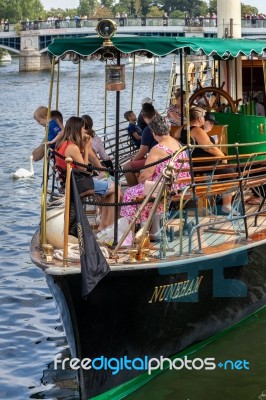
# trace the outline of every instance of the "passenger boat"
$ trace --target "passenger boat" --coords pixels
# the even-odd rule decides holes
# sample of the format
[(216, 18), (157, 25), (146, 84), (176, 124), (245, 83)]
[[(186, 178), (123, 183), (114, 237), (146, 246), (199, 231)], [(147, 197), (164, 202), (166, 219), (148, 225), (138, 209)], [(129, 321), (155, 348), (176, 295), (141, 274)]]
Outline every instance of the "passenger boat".
[[(153, 201), (153, 208), (149, 219), (136, 234), (132, 246), (123, 246), (124, 240), (132, 227), (126, 228), (119, 237), (119, 223), (115, 222), (112, 244), (101, 243), (93, 233), (91, 215), (84, 212), (95, 203), (91, 198), (81, 207), (77, 199), (76, 212), (80, 213), (79, 244), (84, 246), (70, 258), (68, 222), (70, 189), (71, 170), (68, 166), (66, 190), (63, 205), (55, 205), (45, 178), (42, 193), (41, 225), (33, 237), (31, 245), (31, 259), (44, 273), (59, 310), (71, 352), (72, 357), (84, 361), (82, 369), (77, 359), (71, 366), (77, 370), (81, 399), (123, 398), (150, 378), (149, 366), (153, 366), (156, 373), (160, 370), (162, 359), (175, 356), (192, 345), (211, 337), (240, 321), (266, 304), (266, 271), (265, 264), (266, 240), (265, 179), (266, 132), (265, 118), (238, 112), (239, 106), (221, 85), (199, 88), (204, 95), (209, 92), (216, 98), (206, 106), (215, 113), (222, 126), (215, 132), (219, 137), (219, 146), (224, 150), (225, 158), (235, 170), (234, 174), (220, 176), (221, 161), (218, 157), (209, 180), (196, 173), (209, 169), (205, 166), (191, 168), (191, 181), (187, 181), (184, 191), (173, 193), (168, 189), (179, 175), (170, 161), (164, 171), (155, 200), (153, 194), (156, 188), (152, 187), (139, 205), (134, 224), (146, 202)], [(112, 82), (107, 82), (116, 92), (116, 132), (108, 146), (114, 158), (116, 186), (122, 171), (119, 154), (124, 155), (129, 148), (127, 140), (121, 141), (119, 110), (123, 85), (120, 58), (147, 50), (158, 58), (173, 53), (180, 55), (180, 64), (186, 66), (186, 56), (193, 53), (215, 57), (219, 64), (227, 63), (229, 75), (233, 59), (242, 55), (263, 57), (266, 47), (265, 42), (236, 39), (220, 39), (157, 37), (111, 37), (113, 25), (104, 20), (103, 39), (94, 37), (55, 39), (48, 49), (52, 62), (52, 78), (57, 60), (71, 60), (78, 64), (100, 58), (108, 65), (117, 67)], [(216, 198), (230, 191), (235, 193), (231, 212), (228, 216), (218, 215)], [(60, 220), (59, 232), (55, 232), (55, 238), (61, 236), (62, 248), (60, 260), (51, 235), (50, 221), (54, 218), (57, 229)], [(258, 206), (250, 206), (245, 202), (252, 189), (259, 194), (261, 201)], [(156, 231), (155, 220), (155, 209), (163, 201), (164, 211)], [(220, 98), (227, 100), (230, 113), (219, 112)], [(46, 145), (43, 177), (47, 177), (48, 159)], [(150, 229), (155, 230), (154, 241), (149, 240)], [(191, 163), (191, 151), (193, 146), (188, 145), (188, 159)], [(50, 86), (49, 111), (51, 108), (52, 86)], [(247, 123), (249, 127), (248, 136), (243, 131)]]

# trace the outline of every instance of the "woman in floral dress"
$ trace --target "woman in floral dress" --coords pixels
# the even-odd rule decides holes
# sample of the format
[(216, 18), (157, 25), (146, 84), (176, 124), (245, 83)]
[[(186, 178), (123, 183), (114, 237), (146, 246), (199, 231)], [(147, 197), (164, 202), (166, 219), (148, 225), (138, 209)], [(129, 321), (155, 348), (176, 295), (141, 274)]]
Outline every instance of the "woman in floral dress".
[[(155, 116), (153, 120), (149, 125), (149, 126), (153, 133), (155, 139), (158, 143), (151, 150), (146, 160), (145, 165), (147, 165), (166, 158), (168, 155), (172, 155), (182, 147), (179, 142), (170, 136), (169, 125), (162, 116)], [(148, 168), (141, 170), (139, 178), (139, 184), (129, 188), (124, 192), (123, 202), (130, 202), (137, 197), (142, 196), (144, 192), (144, 181), (149, 180), (155, 181), (160, 177), (163, 170), (169, 161), (168, 159)], [(138, 206), (133, 205), (128, 205), (121, 208), (121, 216), (127, 217), (130, 221), (135, 214)], [(178, 170), (181, 166), (184, 168), (189, 168), (189, 164), (182, 160), (187, 157), (185, 150), (178, 155), (175, 164)], [(148, 203), (142, 213), (141, 217), (142, 221), (146, 220), (149, 216), (152, 207), (152, 203)], [(172, 189), (176, 190), (182, 189), (187, 185), (183, 183), (179, 184), (178, 181), (173, 185)], [(178, 177), (181, 178), (190, 178), (189, 172), (184, 172), (180, 171)], [(162, 204), (160, 204), (156, 211), (157, 215), (163, 212)]]

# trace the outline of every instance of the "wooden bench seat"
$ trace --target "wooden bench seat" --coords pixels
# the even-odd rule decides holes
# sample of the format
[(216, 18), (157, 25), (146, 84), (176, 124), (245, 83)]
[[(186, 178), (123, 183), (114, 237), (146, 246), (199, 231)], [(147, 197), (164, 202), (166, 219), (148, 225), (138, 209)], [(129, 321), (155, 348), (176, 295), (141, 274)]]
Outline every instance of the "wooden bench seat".
[[(122, 128), (124, 129), (120, 129), (119, 144), (119, 166), (123, 166), (129, 159), (133, 157), (137, 150), (128, 134), (127, 128)], [(111, 133), (113, 134), (108, 134), (108, 138), (106, 135), (104, 139), (104, 144), (106, 153), (110, 156), (110, 157), (114, 164), (115, 162), (116, 145), (115, 140), (115, 133)]]
[[(254, 160), (252, 155), (246, 154), (239, 156), (239, 160), (236, 160), (236, 156), (227, 156), (223, 158), (216, 157), (218, 162), (224, 160), (224, 159), (231, 163), (225, 164), (220, 163), (217, 165), (205, 166), (207, 165), (193, 167), (193, 171), (194, 175), (193, 180), (186, 178), (182, 178), (178, 179), (178, 183), (185, 183), (188, 187), (183, 193), (181, 192), (171, 195), (171, 200), (175, 202), (179, 202), (183, 196), (183, 201), (196, 200), (199, 215), (205, 215), (209, 213), (209, 206), (211, 197), (214, 203), (216, 195), (221, 195), (229, 193), (240, 193), (241, 190), (244, 196), (250, 189), (260, 187), (266, 184), (266, 161), (264, 165), (261, 160)], [(213, 157), (206, 158), (200, 158), (194, 159), (198, 163), (206, 163), (206, 161), (213, 161)], [(233, 168), (235, 172), (222, 173), (218, 172), (227, 168)], [(182, 168), (182, 171), (189, 171), (189, 168)]]

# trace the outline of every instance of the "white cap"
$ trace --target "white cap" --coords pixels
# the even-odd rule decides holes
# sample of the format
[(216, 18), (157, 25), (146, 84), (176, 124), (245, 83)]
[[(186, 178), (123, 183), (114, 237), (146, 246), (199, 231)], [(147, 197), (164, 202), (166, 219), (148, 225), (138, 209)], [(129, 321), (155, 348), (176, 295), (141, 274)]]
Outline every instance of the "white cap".
[(142, 105), (147, 103), (152, 104), (154, 100), (148, 97), (144, 97), (146, 98), (143, 98), (141, 103)]

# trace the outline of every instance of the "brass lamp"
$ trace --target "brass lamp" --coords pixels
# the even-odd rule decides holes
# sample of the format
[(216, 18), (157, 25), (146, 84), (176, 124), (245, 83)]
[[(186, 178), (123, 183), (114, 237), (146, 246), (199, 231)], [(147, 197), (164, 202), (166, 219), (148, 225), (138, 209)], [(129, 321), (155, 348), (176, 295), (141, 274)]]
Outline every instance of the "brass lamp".
[[(106, 76), (105, 74), (106, 91), (120, 91), (125, 89), (125, 65), (110, 64), (105, 66)], [(105, 39), (104, 44), (103, 42), (103, 47), (111, 47), (114, 45), (109, 38), (113, 37), (117, 30), (117, 26), (113, 20), (107, 19), (103, 19), (97, 24), (96, 30), (99, 36)], [(107, 50), (107, 54), (105, 51), (105, 56), (107, 60), (110, 56), (115, 57), (111, 50)]]
[(100, 21), (99, 21), (97, 25), (96, 30), (98, 34), (101, 38), (105, 39), (103, 46), (111, 46), (113, 45), (110, 39), (112, 37), (113, 37), (117, 30), (117, 26), (115, 22), (109, 19), (104, 19)]

